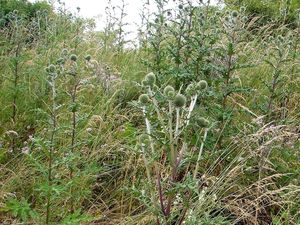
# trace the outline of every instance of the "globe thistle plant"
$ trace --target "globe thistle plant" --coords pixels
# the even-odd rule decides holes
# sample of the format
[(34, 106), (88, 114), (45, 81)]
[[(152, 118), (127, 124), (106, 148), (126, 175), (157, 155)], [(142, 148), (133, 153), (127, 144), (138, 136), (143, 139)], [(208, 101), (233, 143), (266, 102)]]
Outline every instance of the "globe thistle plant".
[[(162, 184), (164, 180), (168, 180), (167, 186), (173, 188), (176, 186), (180, 166), (191, 144), (189, 138), (186, 137), (187, 128), (197, 101), (198, 94), (204, 91), (207, 87), (206, 81), (202, 81), (189, 86), (193, 93), (187, 97), (179, 92), (182, 90), (177, 91), (170, 85), (166, 86), (162, 91), (163, 95), (157, 93), (161, 93), (160, 91), (154, 92), (150, 85), (146, 87), (149, 93), (140, 95), (138, 100), (141, 106), (145, 123), (145, 133), (139, 137), (139, 142), (148, 180), (150, 185), (156, 184), (158, 192), (156, 196), (150, 189), (151, 201), (152, 206), (162, 212), (164, 220), (159, 219), (158, 215), (158, 221), (163, 221), (168, 222), (172, 221), (171, 210), (175, 210), (176, 194), (165, 195)], [(198, 168), (207, 134), (209, 123), (207, 120), (201, 117), (197, 122), (199, 128), (204, 130), (204, 136), (199, 150), (198, 159), (194, 168), (194, 180), (198, 172)], [(153, 84), (155, 80), (152, 74), (147, 74), (144, 80)], [(165, 154), (168, 159), (162, 164), (157, 160), (163, 156), (157, 154)], [(168, 178), (161, 178), (162, 169), (169, 172), (164, 172)], [(152, 170), (154, 170), (155, 178), (156, 182), (153, 182), (153, 174)], [(159, 151), (161, 148), (168, 151)], [(158, 99), (163, 96), (163, 100)], [(155, 137), (159, 135), (159, 140)], [(159, 200), (159, 205), (155, 204)], [(188, 107), (185, 105), (190, 102)], [(158, 200), (155, 199), (158, 195)]]

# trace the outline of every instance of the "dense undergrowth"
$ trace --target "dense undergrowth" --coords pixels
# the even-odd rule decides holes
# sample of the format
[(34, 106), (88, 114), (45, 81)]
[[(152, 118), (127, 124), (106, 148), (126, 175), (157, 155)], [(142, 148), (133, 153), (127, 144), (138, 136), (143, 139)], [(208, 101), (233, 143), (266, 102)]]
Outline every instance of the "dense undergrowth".
[(177, 1), (176, 9), (168, 9), (164, 0), (153, 0), (158, 10), (152, 15), (148, 14), (146, 2), (137, 47), (127, 48), (125, 28), (126, 3), (116, 8), (112, 6), (107, 8), (108, 20), (104, 32), (94, 31), (94, 22), (71, 14), (61, 5), (57, 12), (46, 10), (36, 11), (34, 17), (27, 18), (16, 9), (3, 16), (0, 34), (0, 116), (0, 224), (177, 224), (213, 224), (259, 225), (270, 224), (300, 224), (300, 153), (299, 149), (300, 121), (300, 17), (292, 24), (271, 22), (259, 27), (261, 17), (248, 15), (243, 6), (236, 11), (211, 6), (202, 2), (193, 6), (188, 0)]

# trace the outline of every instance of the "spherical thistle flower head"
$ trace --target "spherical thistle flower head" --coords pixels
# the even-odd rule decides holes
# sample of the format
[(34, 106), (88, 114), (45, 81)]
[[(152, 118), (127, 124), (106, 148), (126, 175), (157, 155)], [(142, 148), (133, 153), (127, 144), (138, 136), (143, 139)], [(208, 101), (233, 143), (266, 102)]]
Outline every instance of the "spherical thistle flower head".
[(175, 91), (169, 91), (167, 95), (167, 96), (169, 99), (173, 99), (175, 95)]
[(181, 11), (183, 9), (183, 5), (181, 4), (180, 3), (178, 7)]
[(237, 17), (238, 16), (238, 12), (237, 11), (233, 11), (232, 13), (232, 17)]
[(146, 94), (141, 94), (139, 97), (139, 102), (143, 105), (145, 105), (149, 103), (150, 101), (150, 99), (148, 95)]
[(277, 38), (279, 42), (284, 42), (284, 37), (281, 35), (280, 34)]
[(175, 92), (174, 88), (171, 86), (169, 85), (165, 87), (163, 92), (165, 96), (169, 96), (169, 92)]
[(149, 86), (149, 84), (148, 80), (144, 80), (146, 79), (142, 80), (141, 84), (146, 87), (147, 86)]
[(152, 73), (150, 73), (145, 76), (145, 80), (149, 82), (147, 83), (152, 86), (153, 85), (154, 85), (156, 81), (156, 77), (154, 73), (150, 72)]
[(64, 49), (61, 51), (61, 55), (64, 56), (68, 55), (68, 49)]
[(203, 117), (201, 117), (197, 119), (196, 122), (199, 127), (207, 128), (209, 125), (209, 121)]
[(61, 65), (65, 63), (65, 59), (64, 58), (60, 58), (55, 62), (60, 65)]
[(186, 98), (185, 96), (181, 94), (177, 94), (174, 99), (174, 104), (176, 108), (181, 108), (185, 106), (186, 102)]
[(86, 55), (85, 58), (85, 60), (90, 61), (91, 59), (91, 55)]
[(71, 60), (75, 62), (77, 61), (77, 55), (73, 54), (70, 56), (70, 60)]
[(197, 90), (198, 88), (201, 92), (201, 90), (205, 90), (208, 86), (207, 82), (204, 80), (202, 80), (198, 82), (197, 85)]
[(49, 66), (49, 72), (54, 73), (56, 71), (56, 67), (52, 64), (50, 65)]

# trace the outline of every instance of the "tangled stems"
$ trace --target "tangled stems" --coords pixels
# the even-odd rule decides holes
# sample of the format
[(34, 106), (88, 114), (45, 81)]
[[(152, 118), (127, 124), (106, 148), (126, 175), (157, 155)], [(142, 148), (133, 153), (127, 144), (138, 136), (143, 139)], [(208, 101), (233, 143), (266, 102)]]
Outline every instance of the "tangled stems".
[(200, 160), (202, 155), (205, 141), (206, 141), (208, 130), (209, 129), (205, 128), (204, 133), (203, 139), (200, 147), (197, 160), (193, 175), (193, 177), (195, 180), (198, 172), (199, 166), (199, 164)]
[[(156, 153), (155, 148), (159, 147), (158, 143), (156, 144), (154, 136), (156, 129), (161, 129), (160, 134), (163, 134), (169, 150), (169, 160), (161, 162), (154, 161), (155, 183), (159, 205), (158, 204), (154, 193), (151, 192), (151, 201), (154, 208), (159, 209), (163, 218), (163, 222), (157, 214), (157, 224), (173, 224), (174, 221), (176, 224), (182, 224), (188, 209), (182, 205), (182, 209), (178, 215), (178, 217), (175, 222), (173, 215), (175, 208), (173, 209), (176, 193), (164, 193), (162, 180), (166, 180), (162, 176), (160, 166), (165, 169), (170, 168), (170, 173), (167, 175), (168, 189), (176, 188), (175, 187), (184, 180), (178, 180), (178, 169), (190, 145), (188, 138), (181, 138), (190, 123), (192, 112), (195, 107), (199, 93), (207, 88), (207, 84), (204, 80), (198, 83), (194, 83), (190, 86), (188, 96), (191, 96), (189, 107), (186, 107), (186, 103), (187, 99), (184, 95), (179, 93), (175, 94), (174, 88), (170, 86), (164, 87), (163, 96), (167, 101), (157, 101), (156, 97), (159, 92), (157, 86), (154, 89), (155, 81), (152, 77), (147, 75), (145, 79), (142, 83), (146, 88), (147, 94), (140, 95), (139, 100), (143, 114), (145, 125), (145, 130), (146, 134), (143, 135), (141, 149), (143, 159), (146, 169), (147, 178), (150, 184), (153, 183), (150, 166), (146, 156), (146, 147), (149, 146), (153, 157)], [(208, 129), (206, 128), (205, 129), (203, 140), (201, 144), (197, 162), (194, 171), (194, 180), (196, 177), (207, 134)], [(147, 111), (152, 109), (156, 114), (155, 118), (160, 126), (151, 126), (149, 117), (151, 113)], [(206, 127), (208, 122), (203, 117), (200, 121), (201, 127)], [(162, 107), (159, 105), (163, 102), (167, 103), (167, 107)], [(190, 194), (188, 194), (188, 199), (190, 198)], [(165, 164), (169, 162), (169, 166)]]

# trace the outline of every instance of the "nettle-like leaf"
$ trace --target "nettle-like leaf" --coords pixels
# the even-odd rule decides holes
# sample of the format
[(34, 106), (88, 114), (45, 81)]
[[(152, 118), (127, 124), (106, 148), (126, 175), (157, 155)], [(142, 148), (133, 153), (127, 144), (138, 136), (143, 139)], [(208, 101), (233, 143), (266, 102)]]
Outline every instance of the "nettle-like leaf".
[(38, 215), (31, 207), (31, 206), (25, 198), (22, 198), (19, 200), (15, 198), (12, 198), (8, 199), (5, 205), (1, 210), (6, 212), (10, 212), (13, 216), (18, 218), (23, 222), (27, 222), (31, 219), (34, 219), (38, 217)]

